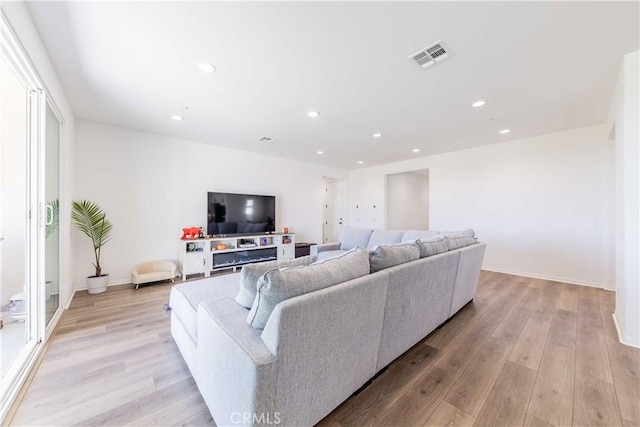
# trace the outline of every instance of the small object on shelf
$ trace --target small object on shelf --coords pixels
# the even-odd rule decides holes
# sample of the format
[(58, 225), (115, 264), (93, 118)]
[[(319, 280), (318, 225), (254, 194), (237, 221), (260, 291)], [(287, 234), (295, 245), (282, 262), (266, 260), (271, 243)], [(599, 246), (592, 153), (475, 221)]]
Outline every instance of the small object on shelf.
[(219, 244), (215, 246), (216, 250), (224, 250), (228, 249), (228, 246), (225, 244)]
[(196, 244), (194, 243), (187, 243), (186, 248), (187, 252), (192, 252), (196, 251)]
[(203, 229), (202, 227), (199, 227), (199, 232), (198, 237), (199, 239), (203, 239), (204, 238)]
[(202, 229), (197, 227), (186, 227), (188, 228), (183, 228), (183, 234), (181, 238), (183, 240), (189, 240), (198, 238), (200, 234)]
[(283, 244), (287, 244), (291, 243), (291, 239), (287, 237), (285, 237), (282, 242)]
[(283, 229), (283, 233), (289, 233), (289, 231), (288, 227), (284, 227)]

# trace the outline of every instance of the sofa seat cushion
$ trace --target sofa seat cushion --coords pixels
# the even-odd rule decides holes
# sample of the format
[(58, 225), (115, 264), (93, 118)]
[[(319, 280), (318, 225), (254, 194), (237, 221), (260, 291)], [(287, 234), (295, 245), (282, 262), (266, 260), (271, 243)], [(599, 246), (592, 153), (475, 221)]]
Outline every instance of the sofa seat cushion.
[(378, 246), (369, 253), (370, 271), (372, 273), (394, 266), (402, 264), (419, 259), (420, 257), (420, 249), (417, 244), (415, 242), (384, 246), (382, 245)]
[(371, 250), (380, 245), (391, 245), (401, 243), (402, 238), (405, 233), (403, 230), (374, 230), (371, 235), (367, 247), (368, 250)]
[(263, 329), (277, 304), (288, 299), (339, 284), (369, 274), (369, 254), (363, 249), (357, 248), (342, 255), (306, 266), (270, 270), (261, 277), (258, 282), (258, 290), (256, 298), (247, 318), (247, 322), (254, 328)]
[(420, 257), (423, 258), (436, 255), (442, 253), (447, 252), (449, 249), (444, 237), (442, 236), (437, 236), (426, 239), (417, 241), (418, 246), (420, 249)]
[(330, 258), (334, 258), (346, 253), (348, 251), (344, 250), (329, 250), (331, 251), (327, 251), (319, 252), (317, 256), (317, 261), (322, 261)]
[(232, 298), (234, 298), (238, 291), (240, 279), (240, 273), (231, 273), (196, 281), (183, 283), (175, 286), (171, 289), (170, 300), (169, 304), (172, 309), (172, 314), (178, 317), (187, 332), (192, 339), (197, 343), (197, 312), (198, 306), (202, 301), (222, 296)]
[(405, 243), (414, 241), (419, 239), (422, 240), (432, 238), (442, 233), (437, 231), (423, 230), (407, 230), (401, 239), (401, 243)]
[(256, 296), (258, 279), (269, 270), (286, 267), (293, 267), (311, 264), (317, 260), (315, 256), (305, 256), (300, 258), (271, 261), (245, 265), (242, 269), (240, 275), (240, 286), (239, 291), (235, 298), (236, 302), (245, 308), (250, 309)]
[(341, 231), (339, 239), (340, 243), (340, 250), (350, 250), (356, 248), (356, 247), (367, 248), (373, 229), (364, 229), (352, 227), (343, 227)]
[(474, 237), (462, 236), (464, 235), (457, 236), (453, 236), (451, 235), (446, 237), (445, 241), (449, 250), (453, 250), (472, 245), (476, 243), (476, 239)]

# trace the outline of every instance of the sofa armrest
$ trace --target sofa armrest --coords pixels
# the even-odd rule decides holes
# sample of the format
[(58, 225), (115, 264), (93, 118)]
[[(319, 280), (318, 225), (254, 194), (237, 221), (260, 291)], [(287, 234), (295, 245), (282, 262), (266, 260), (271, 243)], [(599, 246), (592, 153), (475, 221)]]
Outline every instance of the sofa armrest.
[(331, 242), (333, 243), (328, 243), (310, 246), (310, 255), (314, 255), (316, 256), (321, 252), (325, 251), (338, 250), (340, 249), (340, 242)]
[(261, 338), (261, 330), (254, 329), (246, 323), (247, 310), (228, 297), (217, 297), (200, 303), (198, 310), (198, 335), (196, 373), (196, 381), (203, 397), (210, 410), (217, 425), (244, 425), (248, 422), (237, 414), (273, 414), (276, 390), (277, 358), (268, 349)]

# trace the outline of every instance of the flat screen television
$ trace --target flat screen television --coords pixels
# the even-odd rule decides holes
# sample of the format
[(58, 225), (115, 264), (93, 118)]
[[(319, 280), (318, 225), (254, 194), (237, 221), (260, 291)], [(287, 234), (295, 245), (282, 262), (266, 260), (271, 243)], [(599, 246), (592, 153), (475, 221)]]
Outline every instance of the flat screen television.
[(263, 234), (275, 231), (276, 208), (275, 203), (275, 196), (208, 192), (207, 199), (208, 214), (207, 223), (207, 235), (236, 235)]

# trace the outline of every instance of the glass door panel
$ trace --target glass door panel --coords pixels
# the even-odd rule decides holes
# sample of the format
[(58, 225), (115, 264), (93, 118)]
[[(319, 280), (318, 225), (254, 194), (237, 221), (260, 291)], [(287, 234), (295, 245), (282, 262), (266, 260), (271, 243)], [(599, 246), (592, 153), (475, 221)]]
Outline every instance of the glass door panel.
[(60, 146), (61, 124), (48, 102), (46, 103), (45, 131), (44, 166), (45, 179), (44, 183), (45, 205), (44, 215), (45, 223), (45, 241), (44, 278), (45, 320), (47, 327), (60, 305), (59, 293), (60, 283), (59, 263), (60, 239), (59, 227), (60, 165)]
[(29, 127), (30, 91), (19, 79), (4, 59), (0, 59), (0, 146), (0, 243), (0, 314), (2, 325), (0, 332), (1, 373), (3, 378), (29, 342), (35, 341), (34, 327), (37, 321), (37, 313), (32, 312), (32, 289), (30, 285), (30, 247), (29, 242), (30, 230), (29, 207), (30, 199), (29, 182)]

